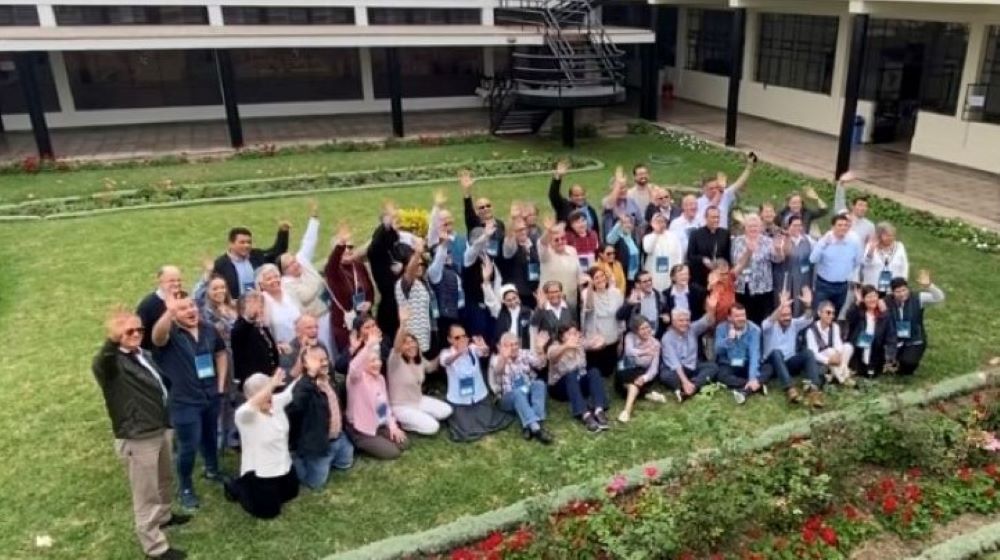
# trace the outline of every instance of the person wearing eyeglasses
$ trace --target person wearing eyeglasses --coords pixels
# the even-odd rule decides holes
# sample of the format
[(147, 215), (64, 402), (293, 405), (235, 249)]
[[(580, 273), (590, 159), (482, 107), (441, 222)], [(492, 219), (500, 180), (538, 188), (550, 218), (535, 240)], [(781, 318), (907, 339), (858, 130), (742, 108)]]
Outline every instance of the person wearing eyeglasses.
[(191, 520), (189, 516), (171, 513), (172, 457), (172, 430), (168, 405), (170, 380), (156, 364), (151, 355), (140, 347), (145, 331), (138, 315), (119, 310), (112, 313), (106, 322), (106, 339), (93, 360), (92, 371), (101, 389), (115, 439), (115, 450), (125, 468), (131, 492), (136, 535), (146, 557), (167, 560), (179, 560), (186, 557), (186, 553), (169, 545), (164, 528), (181, 525)]
[(806, 330), (805, 337), (806, 343), (816, 360), (825, 371), (825, 375), (828, 382), (835, 380), (844, 386), (851, 387), (856, 385), (850, 365), (853, 352), (853, 346), (843, 340), (840, 328), (836, 321), (836, 309), (833, 303), (829, 301), (823, 301), (817, 307), (818, 319)]
[(664, 217), (668, 224), (681, 215), (681, 209), (678, 205), (674, 204), (673, 198), (669, 190), (659, 186), (655, 186), (650, 189), (651, 193), (651, 198), (649, 203), (645, 208), (644, 222), (651, 225), (653, 216), (658, 214)]
[(531, 326), (535, 332), (542, 331), (549, 333), (551, 340), (555, 335), (563, 326), (576, 322), (577, 312), (567, 304), (562, 285), (559, 281), (550, 281), (543, 284), (539, 298), (541, 303), (535, 311), (532, 317)]
[(447, 380), (447, 392), (446, 399), (453, 411), (448, 420), (449, 436), (453, 442), (467, 442), (476, 441), (486, 435), (505, 429), (514, 421), (514, 417), (497, 408), (489, 398), (489, 391), (484, 378), (482, 359), (489, 357), (490, 350), (484, 339), (478, 336), (470, 339), (464, 327), (457, 324), (452, 326), (448, 334), (449, 346), (441, 351), (438, 362), (445, 369)]
[(637, 276), (642, 268), (642, 255), (640, 245), (641, 240), (638, 235), (633, 218), (628, 215), (622, 215), (608, 234), (606, 238), (607, 243), (614, 246), (616, 258), (622, 267), (625, 283), (619, 286), (623, 293), (631, 292)]
[(503, 221), (495, 216), (492, 202), (488, 198), (479, 197), (473, 203), (472, 188), (475, 182), (469, 170), (464, 170), (459, 177), (463, 195), (464, 216), (467, 233), (471, 236), (471, 232), (478, 228), (485, 228), (488, 224), (493, 224), (492, 235), (485, 249), (487, 254), (492, 258), (498, 257), (505, 233), (505, 226)]
[(746, 307), (749, 320), (759, 325), (774, 310), (774, 281), (772, 264), (784, 262), (784, 235), (779, 232), (774, 239), (765, 234), (763, 221), (757, 214), (748, 214), (744, 220), (744, 234), (735, 238), (732, 245), (732, 262), (744, 263), (736, 280), (737, 300)]
[(568, 193), (568, 198), (564, 198), (560, 192), (562, 180), (569, 168), (569, 162), (562, 160), (557, 163), (549, 189), (548, 196), (558, 222), (568, 222), (570, 213), (578, 210), (584, 213), (588, 228), (600, 234), (600, 222), (596, 211), (593, 206), (588, 203), (586, 197), (586, 191), (582, 185), (575, 184), (570, 187)]
[(600, 249), (594, 267), (602, 271), (607, 275), (608, 281), (622, 293), (625, 293), (629, 288), (626, 282), (624, 270), (621, 263), (617, 260), (617, 250), (614, 244), (606, 243)]
[(341, 353), (349, 347), (349, 335), (356, 316), (370, 313), (375, 297), (375, 291), (371, 275), (364, 263), (365, 252), (363, 248), (356, 249), (352, 241), (350, 229), (345, 226), (339, 229), (334, 241), (334, 246), (328, 258), (324, 271), (330, 304), (330, 328), (333, 347), (329, 349)]
[(331, 294), (323, 276), (313, 264), (319, 234), (318, 205), (317, 201), (310, 201), (309, 220), (301, 241), (299, 250), (296, 254), (284, 253), (279, 258), (279, 266), (282, 273), (282, 291), (296, 301), (303, 315), (308, 315), (316, 319), (318, 326), (318, 337), (330, 352), (333, 348), (330, 313)]
[(674, 308), (671, 313), (670, 327), (661, 339), (661, 365), (659, 378), (673, 393), (680, 403), (696, 394), (700, 389), (716, 378), (718, 369), (713, 361), (699, 361), (699, 339), (715, 325), (716, 298), (710, 296), (706, 301), (704, 315), (692, 323), (691, 311), (681, 308)]
[(140, 317), (145, 332), (141, 347), (147, 350), (152, 350), (152, 343), (150, 339), (153, 326), (166, 310), (166, 300), (182, 289), (182, 273), (178, 267), (171, 265), (164, 265), (157, 270), (157, 289), (143, 298), (139, 303), (136, 309), (136, 314)]
[(896, 358), (889, 366), (903, 376), (913, 375), (919, 366), (927, 346), (927, 334), (923, 317), (925, 306), (942, 303), (945, 298), (944, 292), (932, 282), (929, 270), (920, 270), (917, 281), (921, 291), (914, 297), (905, 278), (894, 278), (889, 286), (893, 297), (886, 298), (887, 311), (892, 321), (890, 329), (895, 335), (897, 342)]
[(504, 280), (514, 285), (521, 301), (527, 306), (532, 308), (537, 305), (535, 294), (540, 284), (541, 272), (540, 258), (537, 241), (530, 236), (529, 229), (521, 213), (522, 209), (518, 207), (512, 210), (511, 224), (504, 239), (501, 258), (497, 259), (496, 263)]
[(546, 221), (545, 233), (539, 240), (539, 253), (541, 269), (540, 281), (543, 285), (554, 281), (560, 284), (567, 304), (573, 309), (577, 309), (578, 295), (578, 285), (581, 269), (579, 257), (575, 249), (568, 245), (564, 223), (553, 224), (551, 218)]
[(669, 321), (669, 316), (661, 293), (654, 288), (653, 275), (648, 271), (644, 271), (639, 274), (634, 288), (619, 310), (617, 315), (618, 319), (630, 324), (635, 317), (640, 316), (644, 317), (651, 325), (655, 325), (654, 331), (661, 331), (661, 324), (666, 325)]
[(194, 491), (192, 478), (197, 450), (200, 448), (204, 464), (204, 478), (214, 482), (222, 482), (223, 478), (218, 466), (217, 439), (221, 400), (227, 386), (229, 362), (225, 344), (213, 327), (201, 319), (195, 302), (183, 291), (166, 300), (167, 310), (154, 326), (151, 338), (154, 346), (153, 357), (170, 382), (171, 388), (169, 403), (171, 422), (175, 429), (177, 440), (177, 466), (181, 505), (187, 509), (199, 508), (199, 501)]

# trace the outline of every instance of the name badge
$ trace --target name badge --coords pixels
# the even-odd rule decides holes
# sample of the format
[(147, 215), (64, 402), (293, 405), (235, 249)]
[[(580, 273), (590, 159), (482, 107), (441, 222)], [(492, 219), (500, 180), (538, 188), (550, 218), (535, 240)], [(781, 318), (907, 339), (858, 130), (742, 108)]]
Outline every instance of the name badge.
[(863, 349), (871, 348), (873, 341), (873, 335), (868, 333), (861, 333), (858, 338), (857, 343), (857, 347)]
[(254, 282), (247, 282), (249, 283), (244, 283), (242, 286), (242, 292), (240, 293), (246, 293), (254, 290), (255, 285)]
[(440, 312), (438, 307), (436, 303), (432, 303), (430, 307), (430, 310), (431, 318), (435, 320), (439, 319), (440, 315)]
[(215, 377), (214, 362), (214, 356), (211, 354), (198, 354), (195, 358), (195, 363), (198, 379), (203, 380), (213, 378)]
[(378, 419), (380, 425), (384, 425), (387, 423), (388, 415), (388, 405), (383, 402), (379, 402), (376, 407), (376, 412)]
[(519, 375), (513, 379), (513, 385), (514, 389), (519, 390), (524, 394), (528, 394), (530, 388), (527, 382), (527, 379), (523, 375)]
[(635, 360), (627, 355), (619, 360), (617, 365), (618, 371), (623, 372), (627, 372), (635, 368)]
[(528, 281), (533, 282), (538, 281), (540, 277), (540, 263), (536, 262), (528, 262)]
[(494, 257), (498, 254), (499, 246), (499, 242), (495, 239), (491, 239), (488, 244), (486, 251), (489, 256)]
[(799, 268), (801, 274), (808, 274), (810, 270), (811, 264), (808, 260), (803, 260), (800, 264)]
[(367, 300), (364, 291), (357, 291), (352, 295), (352, 300), (353, 308), (356, 309)]
[(470, 376), (459, 377), (459, 395), (463, 397), (472, 397), (475, 391), (474, 382), (474, 378)]
[(735, 357), (731, 358), (731, 366), (739, 368), (744, 366), (745, 364), (745, 359), (742, 357)]
[(657, 256), (655, 262), (655, 269), (657, 273), (668, 273), (670, 268), (670, 262), (669, 257), (665, 256)]
[(734, 367), (739, 368), (746, 366), (746, 357), (745, 350), (741, 348), (737, 348), (729, 350), (730, 365)]
[(348, 311), (344, 313), (344, 326), (349, 330), (353, 330), (353, 325), (357, 315), (355, 311)]
[(463, 291), (460, 286), (457, 293), (457, 308), (460, 309), (464, 308), (466, 304), (464, 290)]
[(897, 320), (896, 323), (896, 333), (898, 338), (903, 339), (909, 339), (911, 336), (911, 322), (906, 320)]
[(586, 257), (579, 257), (579, 264), (581, 269), (585, 270), (589, 269), (590, 265), (590, 259)]
[(887, 270), (882, 270), (879, 276), (878, 283), (878, 288), (877, 286), (879, 292), (887, 292), (890, 287), (892, 276), (891, 271)]

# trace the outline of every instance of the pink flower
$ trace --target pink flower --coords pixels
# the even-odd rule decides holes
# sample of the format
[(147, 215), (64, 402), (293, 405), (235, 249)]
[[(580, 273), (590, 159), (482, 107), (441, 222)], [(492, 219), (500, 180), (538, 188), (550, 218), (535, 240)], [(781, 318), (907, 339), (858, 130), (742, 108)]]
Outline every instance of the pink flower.
[(1000, 439), (998, 439), (995, 433), (988, 433), (986, 441), (982, 445), (982, 449), (989, 451), (996, 452), (1000, 452)]
[(627, 488), (627, 478), (623, 475), (619, 474), (614, 476), (612, 480), (608, 485), (606, 489), (607, 493), (612, 496), (616, 495), (620, 493)]
[(644, 468), (644, 474), (646, 478), (651, 480), (655, 479), (659, 477), (660, 473), (659, 469), (654, 465), (649, 465)]

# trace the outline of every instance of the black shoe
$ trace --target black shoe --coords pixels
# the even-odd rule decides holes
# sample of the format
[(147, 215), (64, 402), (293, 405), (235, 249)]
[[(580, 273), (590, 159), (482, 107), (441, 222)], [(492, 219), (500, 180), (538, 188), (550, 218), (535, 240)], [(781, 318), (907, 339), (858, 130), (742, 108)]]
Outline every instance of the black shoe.
[(582, 421), (586, 427), (589, 432), (594, 433), (600, 432), (602, 429), (599, 423), (595, 418), (593, 414), (587, 413), (582, 417)]
[(532, 433), (532, 437), (540, 443), (544, 445), (551, 445), (554, 441), (553, 437), (543, 428), (541, 428)]
[(594, 417), (602, 430), (606, 430), (609, 429), (609, 422), (605, 411), (603, 409), (594, 413)]
[(534, 437), (534, 433), (530, 428), (526, 427), (522, 429), (522, 434), (525, 440), (530, 440)]
[(236, 493), (232, 490), (233, 481), (227, 481), (223, 484), (224, 496), (228, 502), (236, 502), (237, 498)]
[(183, 560), (187, 557), (187, 553), (181, 549), (173, 548), (168, 548), (165, 552), (157, 556), (153, 556), (147, 555), (147, 559), (162, 560)]
[(180, 513), (173, 513), (168, 521), (160, 526), (161, 529), (165, 529), (170, 527), (179, 526), (183, 525), (187, 523), (192, 519), (191, 515)]
[(212, 482), (221, 483), (225, 483), (226, 477), (220, 471), (216, 470), (206, 470), (203, 474), (204, 479)]

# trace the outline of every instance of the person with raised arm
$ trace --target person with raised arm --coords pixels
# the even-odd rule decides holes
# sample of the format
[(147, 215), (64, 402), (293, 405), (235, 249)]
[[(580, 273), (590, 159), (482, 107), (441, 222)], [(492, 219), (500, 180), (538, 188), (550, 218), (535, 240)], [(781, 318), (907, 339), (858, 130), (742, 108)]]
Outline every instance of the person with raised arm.
[[(811, 350), (798, 347), (799, 333), (810, 326), (812, 317), (812, 291), (807, 287), (803, 287), (800, 296), (803, 310), (799, 316), (793, 316), (792, 299), (788, 291), (781, 291), (778, 307), (761, 325), (763, 340), (763, 362), (770, 367), (785, 391), (789, 402), (795, 404), (802, 402), (804, 398), (807, 405), (818, 408), (824, 406), (821, 390), (822, 380), (818, 364)], [(792, 380), (795, 375), (803, 376), (805, 384), (805, 396), (796, 388)]]
[(538, 243), (541, 268), (540, 283), (544, 285), (552, 281), (556, 281), (560, 284), (568, 305), (576, 310), (578, 298), (578, 282), (581, 272), (581, 268), (579, 258), (574, 248), (568, 245), (565, 224), (561, 223), (555, 224), (551, 218), (547, 218), (544, 223), (544, 232)]
[(834, 213), (846, 215), (850, 223), (850, 231), (856, 236), (858, 244), (863, 248), (875, 237), (875, 226), (871, 220), (867, 218), (869, 207), (869, 196), (863, 193), (857, 193), (851, 197), (851, 205), (848, 209), (846, 189), (849, 184), (857, 180), (853, 173), (848, 171), (841, 176), (836, 185), (834, 203)]
[[(347, 378), (347, 404), (345, 412), (345, 428), (356, 449), (379, 460), (395, 460), (408, 448), (408, 440), (404, 430), (400, 427), (390, 403), (386, 381), (381, 372), (383, 365), (379, 341), (372, 341), (363, 348), (351, 361)], [(404, 328), (401, 321), (400, 331)]]
[(809, 261), (815, 265), (815, 294), (814, 303), (817, 304), (828, 301), (834, 305), (835, 313), (839, 313), (845, 304), (849, 289), (849, 282), (855, 279), (858, 268), (862, 261), (862, 249), (851, 231), (850, 222), (846, 216), (839, 214), (831, 218), (832, 229), (813, 245)]
[(236, 227), (231, 229), (228, 234), (228, 247), (227, 252), (216, 259), (214, 265), (214, 272), (225, 278), (231, 297), (237, 299), (246, 292), (255, 288), (255, 270), (265, 264), (276, 264), (279, 256), (288, 250), (290, 223), (282, 220), (279, 225), (274, 245), (267, 249), (257, 249), (253, 247), (253, 240), (251, 231), (244, 227)]
[(156, 275), (157, 283), (156, 290), (144, 297), (139, 303), (136, 309), (136, 313), (141, 319), (144, 331), (142, 347), (147, 350), (152, 350), (151, 335), (153, 326), (166, 310), (166, 300), (182, 290), (183, 279), (181, 271), (178, 267), (171, 265), (164, 265), (159, 268)]
[(275, 264), (265, 264), (256, 270), (257, 286), (262, 293), (265, 305), (266, 315), (272, 333), (277, 343), (281, 345), (288, 345), (295, 337), (295, 323), (302, 313), (297, 300), (285, 291), (281, 282), (280, 270)]
[(774, 240), (763, 233), (763, 221), (755, 214), (748, 214), (744, 220), (744, 234), (735, 238), (732, 245), (732, 263), (746, 261), (746, 265), (742, 267), (736, 282), (737, 300), (746, 307), (748, 319), (758, 325), (770, 314), (774, 307), (774, 284), (772, 264), (784, 261), (784, 236), (780, 232)]
[(459, 173), (459, 180), (463, 195), (464, 216), (467, 233), (471, 239), (473, 230), (493, 225), (490, 238), (485, 248), (486, 253), (492, 258), (497, 257), (505, 234), (505, 223), (495, 216), (492, 203), (489, 199), (481, 197), (473, 202), (472, 191), (475, 181), (470, 171), (464, 170)]
[(533, 439), (545, 445), (553, 443), (553, 437), (542, 425), (546, 418), (546, 409), (547, 387), (544, 381), (538, 378), (537, 371), (544, 367), (547, 361), (545, 348), (549, 340), (548, 334), (543, 331), (537, 334), (534, 343), (535, 350), (522, 349), (517, 336), (509, 332), (502, 335), (497, 352), (490, 364), (489, 378), (492, 391), (497, 396), (500, 409), (510, 413), (515, 413), (520, 421), (523, 435), (526, 440)]
[(655, 332), (650, 322), (640, 315), (631, 320), (629, 330), (624, 339), (624, 351), (615, 373), (614, 384), (616, 391), (625, 398), (625, 404), (617, 419), (624, 424), (630, 421), (636, 399), (643, 395), (649, 401), (661, 403), (667, 401), (661, 393), (652, 389), (652, 383), (658, 376), (661, 350), (660, 343), (655, 336)]
[(624, 293), (631, 291), (634, 285), (637, 276), (642, 269), (642, 254), (638, 235), (633, 218), (625, 213), (616, 222), (611, 231), (607, 233), (606, 241), (609, 245), (613, 245), (615, 249), (615, 256), (622, 269), (625, 283), (617, 287)]
[(620, 166), (616, 168), (614, 176), (610, 179), (609, 193), (602, 201), (602, 221), (602, 231), (610, 232), (623, 215), (630, 216), (637, 232), (641, 232), (644, 228), (644, 212), (632, 198), (628, 197), (628, 191), (627, 182), (623, 168)]
[(854, 302), (848, 307), (846, 318), (848, 335), (847, 340), (854, 348), (851, 356), (850, 369), (871, 378), (884, 373), (887, 362), (894, 360), (897, 351), (895, 334), (891, 328), (891, 319), (888, 313), (886, 304), (875, 287), (871, 285), (856, 286)]
[(705, 301), (704, 314), (692, 323), (692, 311), (676, 306), (671, 312), (670, 327), (661, 339), (661, 366), (659, 378), (673, 392), (679, 403), (693, 396), (703, 387), (715, 379), (719, 369), (713, 361), (699, 361), (699, 339), (715, 325), (717, 298), (710, 295)]
[(746, 309), (743, 305), (737, 302), (729, 310), (728, 320), (721, 323), (716, 327), (714, 349), (716, 363), (718, 367), (717, 380), (732, 390), (735, 401), (739, 404), (744, 404), (749, 396), (757, 392), (766, 393), (766, 384), (770, 377), (770, 371), (760, 369), (761, 337), (760, 327), (748, 320)]
[(548, 192), (548, 197), (556, 217), (557, 222), (569, 222), (569, 215), (575, 211), (582, 211), (586, 220), (588, 229), (595, 231), (600, 235), (600, 224), (596, 210), (587, 202), (586, 191), (582, 185), (575, 184), (570, 187), (568, 193), (568, 198), (563, 197), (561, 193), (562, 180), (570, 168), (569, 162), (561, 159), (556, 165)]
[(686, 194), (681, 200), (679, 213), (671, 219), (669, 229), (677, 238), (681, 245), (682, 252), (686, 257), (690, 234), (702, 225), (702, 221), (698, 214), (697, 196), (690, 194)]
[(483, 375), (481, 360), (489, 356), (490, 350), (483, 338), (477, 336), (470, 340), (464, 327), (455, 323), (448, 333), (449, 346), (442, 350), (438, 361), (441, 367), (445, 369), (447, 380), (447, 401), (454, 411), (448, 422), (450, 440), (456, 442), (469, 442), (477, 440), (488, 434), (505, 429), (513, 422), (514, 417), (498, 409), (489, 398), (489, 391)]
[(504, 280), (512, 284), (516, 287), (519, 297), (527, 306), (532, 307), (536, 306), (535, 293), (540, 285), (541, 269), (539, 251), (537, 240), (541, 238), (541, 233), (537, 239), (531, 236), (528, 225), (523, 217), (524, 209), (522, 205), (514, 204), (511, 210), (510, 226), (504, 239), (502, 250), (502, 258), (497, 259), (496, 263)]
[(926, 270), (920, 270), (917, 279), (920, 290), (916, 297), (914, 297), (905, 278), (893, 278), (890, 287), (892, 297), (886, 299), (887, 311), (892, 321), (891, 329), (897, 340), (896, 359), (890, 363), (890, 368), (896, 370), (899, 374), (908, 376), (914, 374), (919, 366), (927, 346), (927, 334), (923, 317), (925, 306), (942, 303), (945, 298), (944, 292), (932, 282), (930, 272)]
[(599, 335), (585, 341), (575, 324), (567, 324), (560, 328), (554, 341), (550, 343), (547, 352), (549, 367), (548, 383), (550, 396), (559, 401), (569, 401), (571, 415), (581, 421), (591, 434), (610, 429), (607, 414), (609, 404), (604, 385), (600, 372), (586, 362), (586, 350), (595, 350), (605, 345), (605, 341)]
[(889, 291), (892, 278), (909, 278), (909, 262), (906, 249), (902, 242), (898, 241), (896, 229), (893, 225), (887, 222), (880, 222), (876, 228), (876, 232), (872, 239), (867, 245), (864, 252), (861, 274), (861, 284), (875, 286), (881, 296), (885, 297)]
[(404, 328), (417, 339), (421, 353), (426, 357), (432, 357), (436, 351), (437, 343), (436, 339), (437, 329), (436, 316), (438, 312), (437, 303), (432, 289), (425, 280), (426, 268), (424, 261), (424, 239), (417, 238), (402, 274), (394, 287), (395, 299), (400, 310), (406, 309), (408, 320), (406, 324), (399, 324), (399, 328)]
[(318, 336), (331, 354), (334, 348), (331, 333), (330, 304), (332, 297), (324, 277), (316, 268), (313, 263), (319, 236), (320, 223), (318, 219), (319, 207), (317, 201), (311, 200), (309, 204), (309, 219), (297, 254), (285, 253), (279, 257), (279, 266), (282, 273), (282, 291), (296, 301), (303, 314), (311, 316), (317, 320), (319, 329)]
[(587, 363), (598, 370), (603, 377), (610, 377), (616, 372), (619, 345), (622, 339), (623, 323), (617, 316), (624, 302), (623, 292), (609, 281), (610, 277), (602, 268), (595, 267), (590, 270), (589, 286), (583, 290), (582, 301), (582, 321), (584, 338), (590, 340), (596, 340), (598, 336), (603, 344), (595, 348), (588, 348), (586, 354)]
[[(810, 259), (814, 241), (809, 237), (804, 228), (804, 223), (801, 217), (793, 214), (787, 218), (786, 234), (783, 236), (784, 244), (783, 250), (785, 257), (782, 262), (773, 264), (772, 275), (774, 286), (775, 300), (777, 304), (782, 290), (793, 294), (802, 292), (803, 288), (807, 287), (811, 288), (814, 282), (813, 265)], [(802, 315), (802, 301), (796, 298), (792, 303), (793, 316)]]
[(365, 251), (361, 248), (356, 249), (353, 243), (350, 229), (341, 225), (334, 239), (334, 246), (327, 260), (324, 271), (330, 302), (330, 328), (333, 345), (330, 349), (342, 354), (349, 345), (349, 335), (356, 317), (370, 312), (375, 299), (375, 290), (371, 275), (364, 263)]
[(689, 237), (686, 256), (686, 261), (691, 271), (691, 283), (704, 288), (708, 289), (708, 276), (718, 259), (729, 259), (731, 254), (731, 239), (729, 230), (721, 227), (721, 210), (717, 207), (710, 207), (703, 213), (704, 225), (691, 233)]
[[(386, 366), (386, 379), (390, 405), (398, 424), (403, 430), (424, 435), (433, 435), (440, 430), (440, 422), (448, 418), (452, 412), (451, 407), (443, 401), (423, 394), (422, 388), (426, 373), (437, 368), (436, 361), (426, 359), (420, 354), (418, 341), (401, 326), (396, 335)], [(400, 309), (400, 325), (408, 324), (408, 310)]]
[[(813, 222), (817, 219), (827, 215), (829, 211), (827, 204), (821, 199), (813, 187), (806, 185), (799, 191), (794, 191), (788, 194), (785, 205), (778, 214), (778, 222), (780, 227), (787, 228), (792, 217), (797, 217), (801, 221), (804, 233), (808, 234)], [(816, 209), (809, 208), (805, 204), (806, 199), (815, 202)]]
[(715, 178), (703, 181), (703, 194), (697, 199), (698, 209), (698, 215), (704, 223), (708, 223), (707, 212), (709, 208), (714, 207), (719, 209), (720, 213), (718, 227), (728, 229), (731, 210), (738, 196), (745, 188), (758, 159), (754, 153), (747, 153), (747, 162), (743, 171), (736, 181), (730, 185), (726, 175), (720, 171)]
[(398, 326), (398, 307), (395, 288), (401, 268), (408, 259), (400, 251), (399, 213), (394, 204), (388, 202), (383, 205), (380, 222), (373, 233), (367, 252), (372, 277), (381, 299), (377, 306), (377, 322), (389, 336), (394, 336)]

